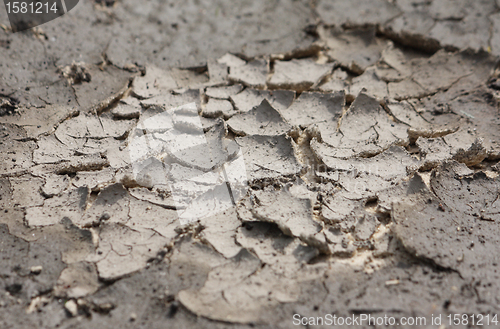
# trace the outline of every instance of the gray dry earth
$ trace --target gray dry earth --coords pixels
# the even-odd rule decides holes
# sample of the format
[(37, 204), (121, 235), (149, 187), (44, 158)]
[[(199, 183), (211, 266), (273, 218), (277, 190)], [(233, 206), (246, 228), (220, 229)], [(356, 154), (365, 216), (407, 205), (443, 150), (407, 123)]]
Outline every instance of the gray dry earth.
[[(5, 10), (0, 9), (0, 242), (0, 328), (291, 328), (293, 314), (305, 316), (368, 314), (375, 316), (427, 316), (442, 313), (494, 314), (500, 312), (500, 164), (500, 80), (497, 61), (500, 50), (500, 2), (492, 0), (431, 0), (422, 2), (403, 0), (337, 0), (165, 1), (83, 1), (68, 14), (31, 31), (14, 34), (9, 31)], [(194, 101), (219, 164), (227, 160), (227, 140), (234, 140), (245, 157), (249, 189), (235, 207), (188, 225), (180, 225), (170, 191), (145, 176), (132, 177), (127, 142), (139, 122), (171, 108)], [(169, 168), (180, 175), (209, 170), (214, 165), (180, 158)], [(178, 126), (190, 126), (179, 118)], [(202, 180), (192, 183), (204, 189)]]

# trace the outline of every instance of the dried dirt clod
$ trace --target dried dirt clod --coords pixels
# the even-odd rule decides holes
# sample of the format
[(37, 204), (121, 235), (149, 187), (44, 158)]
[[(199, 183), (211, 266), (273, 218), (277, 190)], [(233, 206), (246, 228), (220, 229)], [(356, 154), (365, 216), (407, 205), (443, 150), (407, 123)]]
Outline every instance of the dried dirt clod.
[(69, 315), (74, 317), (78, 315), (78, 307), (77, 303), (73, 300), (68, 300), (64, 305), (65, 308)]
[(44, 268), (40, 265), (36, 266), (32, 266), (30, 269), (30, 272), (35, 275), (37, 275), (41, 273), (43, 269)]

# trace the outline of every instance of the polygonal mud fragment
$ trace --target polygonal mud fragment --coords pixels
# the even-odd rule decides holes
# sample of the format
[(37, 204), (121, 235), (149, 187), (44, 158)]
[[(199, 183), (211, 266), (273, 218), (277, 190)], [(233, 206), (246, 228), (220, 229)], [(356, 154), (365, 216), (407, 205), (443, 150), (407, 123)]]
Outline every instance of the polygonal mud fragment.
[(500, 220), (500, 202), (499, 198), (500, 192), (498, 185), (498, 178), (494, 179), (487, 177), (484, 173), (480, 172), (473, 174), (462, 175), (463, 168), (457, 162), (446, 162), (431, 174), (430, 184), (433, 192), (444, 202), (459, 216), (463, 214), (487, 221), (491, 221), (495, 222)]
[(325, 236), (328, 243), (330, 251), (333, 256), (342, 257), (352, 257), (356, 251), (356, 248), (353, 243), (349, 238), (348, 235), (337, 229), (330, 228), (324, 231)]
[(294, 100), (295, 96), (295, 92), (292, 91), (282, 90), (269, 91), (265, 90), (257, 90), (248, 88), (234, 96), (230, 96), (230, 99), (234, 105), (236, 111), (243, 112), (247, 112), (262, 103), (263, 99), (265, 99), (270, 103), (272, 107), (279, 111), (281, 111), (287, 108), (291, 105)]
[(227, 119), (234, 115), (236, 113), (233, 108), (232, 104), (227, 100), (213, 99), (209, 99), (203, 110), (203, 116), (210, 118), (216, 118), (222, 116)]
[(419, 161), (408, 153), (403, 147), (397, 146), (392, 146), (387, 150), (373, 157), (367, 158), (354, 158), (346, 160), (333, 157), (323, 156), (324, 146), (316, 141), (312, 141), (311, 147), (316, 156), (321, 159), (328, 169), (333, 171), (352, 172), (354, 176), (362, 172), (367, 173), (381, 177), (385, 179), (390, 180), (397, 178), (402, 178), (408, 175), (419, 168)]
[(170, 71), (163, 70), (154, 66), (147, 66), (146, 69), (146, 75), (142, 77), (135, 77), (133, 83), (133, 92), (138, 96), (144, 98), (148, 98), (159, 95), (178, 88), (178, 86), (175, 80), (172, 76)]
[(321, 129), (335, 129), (342, 112), (345, 105), (345, 95), (343, 91), (325, 94), (321, 93), (305, 92), (300, 95), (288, 109), (282, 110), (280, 112), (287, 122), (293, 126), (299, 126), (304, 128), (315, 123)]
[(88, 227), (98, 225), (102, 222), (117, 223), (124, 223), (128, 221), (129, 205), (129, 195), (127, 191), (121, 183), (116, 183), (105, 188), (100, 191), (95, 201), (93, 201), (92, 206), (86, 211), (84, 216), (79, 220), (74, 223), (81, 227)]
[(294, 90), (297, 92), (302, 92), (311, 88), (320, 82), (329, 74), (330, 74), (335, 64), (334, 63), (320, 64), (315, 63), (312, 59), (300, 59), (302, 60), (293, 59), (289, 61), (274, 61), (274, 72), (269, 81), (268, 82), (268, 87), (272, 89), (289, 89)]
[[(405, 101), (399, 102), (389, 102), (385, 104), (386, 108), (389, 110), (391, 115), (398, 121), (407, 125), (412, 128), (421, 130), (429, 128), (430, 124), (419, 114), (409, 102)], [(415, 143), (409, 132), (410, 138), (410, 143)]]
[(192, 167), (206, 172), (207, 171), (212, 170), (229, 160), (235, 157), (239, 150), (239, 147), (232, 141), (225, 139), (227, 132), (224, 121), (220, 121), (217, 125), (210, 129), (204, 136), (206, 141), (204, 143), (188, 148), (172, 152), (171, 156), (175, 158), (178, 162), (185, 166)]
[(144, 268), (149, 260), (155, 257), (157, 253), (169, 240), (152, 230), (143, 230), (137, 231), (122, 225), (109, 223), (101, 226), (99, 232), (99, 246), (96, 251), (96, 254), (88, 257), (87, 261), (96, 263), (99, 278), (103, 280), (115, 280), (123, 276), (134, 272)]
[(24, 140), (27, 136), (26, 131), (22, 128), (12, 124), (0, 124), (0, 176), (4, 176), (24, 172), (33, 164), (33, 150), (37, 147), (34, 141)]
[(208, 242), (212, 246), (221, 254), (228, 259), (236, 256), (240, 252), (242, 247), (236, 243), (236, 231), (241, 225), (241, 223), (237, 217), (235, 209), (231, 209), (213, 216), (201, 219), (200, 223), (204, 228), (202, 232), (202, 238)]
[(68, 188), (70, 182), (70, 178), (66, 175), (46, 174), (42, 176), (45, 180), (45, 184), (41, 188), (41, 193), (46, 197), (52, 197), (61, 193)]
[(60, 222), (64, 218), (68, 218), (71, 222), (75, 223), (79, 222), (87, 207), (88, 199), (91, 191), (86, 187), (81, 187), (77, 189), (68, 190), (59, 196), (55, 196), (44, 201), (43, 206), (26, 208), (26, 221), (29, 226), (43, 226), (52, 225)]
[(223, 64), (229, 67), (240, 67), (245, 65), (246, 63), (245, 61), (238, 57), (229, 53), (227, 53), (221, 57), (217, 59), (217, 61), (219, 64)]
[(132, 74), (126, 71), (111, 65), (100, 66), (92, 65), (88, 67), (92, 78), (90, 82), (84, 82), (71, 86), (75, 91), (76, 98), (80, 107), (83, 111), (98, 113), (122, 96), (128, 88)]
[[(452, 159), (470, 166), (474, 166), (482, 162), (487, 156), (487, 152), (483, 145), (482, 141), (478, 139), (474, 140), (468, 140), (459, 135), (451, 134), (451, 135), (435, 139), (427, 139), (419, 138), (416, 143), (420, 150), (423, 160), (422, 169), (427, 170), (437, 166), (443, 161)], [(449, 141), (456, 138), (460, 138), (461, 142), (459, 145), (464, 147), (455, 147)]]
[(359, 217), (358, 220), (355, 225), (354, 234), (355, 238), (361, 240), (368, 240), (373, 234), (380, 223), (374, 215), (364, 214), (364, 215)]
[(318, 255), (318, 251), (314, 248), (301, 245), (300, 240), (286, 235), (275, 225), (271, 223), (259, 222), (246, 222), (237, 232), (236, 239), (237, 243), (248, 250), (252, 250), (256, 255), (266, 266), (270, 266), (275, 272), (286, 277), (292, 277), (299, 269), (302, 265)]
[(179, 224), (177, 212), (149, 202), (131, 198), (129, 206), (130, 210), (128, 214), (129, 220), (124, 224), (135, 231), (144, 231), (153, 230), (168, 240), (166, 244), (178, 234), (174, 231)]
[(230, 70), (229, 79), (234, 82), (243, 84), (248, 87), (260, 88), (264, 88), (266, 84), (267, 76), (269, 72), (269, 64), (267, 60), (263, 59), (255, 59), (242, 66), (231, 67)]
[(141, 105), (147, 110), (144, 110), (141, 116), (141, 121), (149, 118), (162, 112), (191, 103), (195, 103), (198, 110), (200, 109), (200, 94), (199, 90), (187, 90), (180, 93), (166, 92), (154, 97), (141, 101)]
[(111, 168), (104, 168), (103, 170), (97, 171), (81, 171), (77, 172), (76, 176), (73, 178), (71, 183), (76, 187), (80, 187), (85, 186), (93, 191), (97, 191), (109, 183), (113, 181), (115, 174), (115, 169)]
[(470, 3), (465, 1), (453, 2), (452, 6), (442, 1), (434, 1), (430, 7), (431, 14), (435, 17), (446, 17), (446, 19), (438, 19), (433, 27), (429, 32), (429, 37), (438, 40), (442, 46), (447, 46), (459, 49), (469, 48), (477, 50), (481, 49), (486, 50), (489, 45), (491, 23), (486, 17), (497, 9), (496, 4), (491, 1), (485, 1)]
[[(392, 217), (395, 222), (395, 233), (409, 252), (418, 257), (429, 260), (441, 267), (457, 270), (463, 278), (492, 282), (498, 280), (495, 267), (490, 265), (498, 261), (498, 226), (495, 221), (499, 219), (498, 214), (498, 205), (494, 204), (498, 199), (498, 179), (490, 179), (483, 173), (478, 173), (471, 176), (460, 177), (455, 171), (456, 163), (447, 163), (433, 172), (431, 179), (432, 190), (437, 192), (438, 199), (427, 189), (421, 189), (418, 194), (409, 193), (405, 199), (394, 203)], [(494, 283), (491, 288), (496, 290)]]
[(93, 115), (81, 114), (79, 116), (65, 121), (59, 125), (55, 133), (56, 138), (68, 147), (74, 149), (75, 139), (90, 138), (99, 138), (99, 139), (108, 137), (123, 138), (125, 135), (131, 128), (135, 121), (118, 120), (114, 120), (105, 116), (98, 117)]
[(312, 203), (310, 199), (302, 199), (296, 198), (286, 191), (275, 191), (271, 192), (257, 191), (253, 193), (253, 204), (250, 210), (253, 215), (253, 221), (263, 221), (276, 224), (284, 234), (305, 240), (313, 236), (321, 230), (321, 225), (313, 220), (312, 215)]
[(0, 123), (11, 123), (23, 127), (26, 132), (26, 137), (35, 138), (43, 134), (51, 133), (58, 124), (69, 117), (77, 113), (78, 113), (74, 108), (67, 106), (45, 106), (47, 107), (26, 109), (22, 108), (15, 112), (14, 114), (5, 116), (0, 116)]
[(136, 101), (127, 101), (121, 100), (116, 107), (111, 110), (111, 113), (115, 119), (132, 119), (139, 118), (142, 110), (139, 102), (137, 99), (129, 97), (129, 99)]
[(301, 170), (301, 166), (297, 160), (294, 153), (294, 144), (293, 140), (285, 135), (273, 136), (264, 136), (254, 135), (256, 136), (239, 137), (235, 140), (242, 149), (245, 160), (248, 180), (257, 180), (262, 179), (277, 178), (281, 176), (289, 176), (299, 174)]
[(260, 105), (247, 112), (235, 115), (226, 122), (232, 131), (239, 135), (265, 135), (272, 136), (284, 134), (291, 128), (283, 119), (279, 112), (272, 107), (265, 98)]
[(243, 86), (239, 84), (235, 84), (230, 86), (216, 87), (208, 87), (205, 92), (205, 95), (211, 98), (220, 99), (229, 99), (230, 97), (235, 95), (242, 91), (243, 87)]
[(329, 25), (353, 27), (368, 25), (382, 25), (391, 19), (399, 15), (400, 11), (396, 4), (381, 0), (369, 1), (371, 0), (358, 0), (347, 2), (339, 0), (330, 1), (322, 0), (317, 4), (317, 11), (323, 22)]
[(209, 78), (209, 84), (213, 86), (217, 85), (224, 84), (227, 82), (229, 69), (227, 65), (212, 59), (209, 59), (207, 63), (208, 72)]
[(366, 157), (375, 155), (383, 151), (393, 145), (407, 145), (407, 141), (406, 126), (390, 120), (388, 115), (376, 100), (364, 93), (360, 93), (341, 120), (339, 130), (334, 129), (330, 129), (326, 131), (321, 131), (321, 138), (325, 145), (323, 156), (327, 156), (341, 158), (346, 158), (356, 156)]
[(323, 198), (321, 205), (321, 212), (322, 218), (326, 223), (331, 225), (340, 223), (346, 221), (349, 214), (354, 211), (354, 209), (361, 206), (361, 202), (353, 199), (346, 198), (345, 193), (337, 193)]
[(15, 206), (26, 207), (39, 206), (44, 203), (44, 199), (41, 193), (41, 188), (44, 183), (45, 185), (45, 180), (40, 178), (29, 175), (22, 175), (24, 176), (10, 178), (10, 183), (12, 190), (12, 204)]
[(370, 66), (376, 63), (381, 58), (381, 53), (385, 47), (384, 42), (375, 37), (375, 28), (368, 28), (366, 29), (359, 29), (343, 31), (332, 29), (322, 29), (320, 35), (326, 40), (326, 44), (328, 48), (327, 55), (331, 58), (339, 62), (341, 66), (357, 74), (361, 74)]
[(191, 69), (187, 68), (187, 69), (174, 68), (170, 70), (172, 76), (175, 80), (179, 88), (178, 91), (182, 92), (187, 89), (196, 89), (203, 88), (209, 81), (209, 77), (203, 72), (199, 72), (195, 69)]
[(342, 91), (347, 92), (349, 88), (349, 82), (347, 81), (348, 75), (345, 71), (339, 68), (339, 69), (334, 70), (333, 73), (328, 81), (322, 84), (318, 87), (318, 89), (324, 92), (333, 92)]
[(361, 75), (352, 79), (352, 83), (349, 89), (349, 93), (353, 95), (358, 95), (361, 91), (379, 100), (385, 99), (388, 95), (388, 88), (386, 83), (380, 79), (375, 69), (369, 68)]

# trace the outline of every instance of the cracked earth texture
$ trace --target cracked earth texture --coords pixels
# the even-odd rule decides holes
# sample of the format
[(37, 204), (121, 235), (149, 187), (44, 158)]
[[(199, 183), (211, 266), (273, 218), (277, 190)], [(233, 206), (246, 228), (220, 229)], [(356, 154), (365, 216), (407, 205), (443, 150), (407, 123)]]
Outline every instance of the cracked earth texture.
[[(434, 0), (420, 2), (403, 0), (229, 1), (176, 1), (144, 2), (112, 1), (83, 1), (67, 15), (26, 32), (13, 34), (8, 28), (6, 12), (0, 9), (0, 276), (0, 328), (291, 328), (294, 313), (306, 316), (366, 314), (397, 317), (463, 313), (497, 314), (500, 306), (500, 177), (500, 71), (497, 66), (500, 49), (500, 2), (492, 0), (466, 1)], [(211, 180), (210, 171), (233, 159), (236, 153), (244, 156), (245, 186), (224, 210), (184, 224), (179, 218), (179, 202), (160, 175), (188, 181), (181, 194), (188, 199), (197, 193), (218, 193)], [(163, 129), (162, 113), (178, 108), (169, 122), (185, 136), (193, 135), (193, 120), (198, 118), (208, 145), (200, 154), (210, 153), (214, 158), (171, 152), (177, 145)], [(135, 172), (130, 152), (134, 135), (166, 147), (148, 158), (140, 173)], [(190, 104), (193, 113), (178, 107)]]

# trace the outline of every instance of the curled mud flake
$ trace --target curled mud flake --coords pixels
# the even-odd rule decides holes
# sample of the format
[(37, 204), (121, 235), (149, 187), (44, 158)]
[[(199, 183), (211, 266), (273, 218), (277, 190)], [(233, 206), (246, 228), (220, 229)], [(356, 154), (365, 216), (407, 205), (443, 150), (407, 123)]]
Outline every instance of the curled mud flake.
[(152, 98), (141, 101), (141, 105), (145, 108), (141, 117), (141, 121), (146, 120), (151, 117), (163, 112), (191, 103), (195, 103), (198, 112), (200, 108), (200, 94), (199, 90), (187, 90), (180, 93), (166, 92)]
[(238, 114), (229, 119), (227, 123), (231, 130), (239, 135), (262, 135), (273, 136), (280, 135), (287, 132), (291, 128), (284, 120), (279, 112), (272, 107), (265, 98), (260, 105), (245, 113)]
[(301, 244), (300, 240), (286, 235), (274, 224), (263, 222), (254, 222), (250, 223), (246, 223), (237, 231), (236, 240), (244, 249), (252, 250), (262, 262), (271, 267), (277, 274), (287, 278), (293, 278), (302, 266), (318, 255), (318, 250), (312, 247), (306, 247)]
[(343, 32), (333, 29), (325, 29), (321, 30), (320, 34), (325, 40), (328, 48), (327, 55), (331, 58), (339, 62), (341, 66), (357, 74), (362, 74), (369, 66), (373, 65), (380, 59), (382, 51), (386, 47), (383, 41), (375, 37), (375, 28), (367, 28), (365, 29), (356, 29)]
[(485, 220), (496, 221), (500, 220), (500, 210), (498, 182), (498, 178), (489, 178), (482, 172), (472, 174), (465, 166), (454, 161), (445, 162), (445, 163), (433, 172), (430, 183), (433, 190), (440, 199), (448, 205), (457, 216), (464, 215)]
[(299, 174), (301, 171), (301, 166), (297, 160), (294, 153), (294, 143), (292, 139), (284, 135), (274, 136), (265, 136), (253, 135), (255, 136), (239, 137), (235, 140), (242, 149), (245, 160), (248, 180), (273, 179), (283, 176), (290, 176)]
[(403, 147), (397, 146), (393, 146), (387, 150), (373, 157), (367, 158), (352, 158), (347, 160), (325, 156), (323, 154), (324, 149), (320, 143), (313, 141), (311, 147), (316, 156), (321, 159), (330, 171), (338, 171), (352, 173), (353, 177), (363, 172), (377, 176), (389, 180), (397, 178), (402, 179), (419, 168), (419, 161), (410, 155)]
[(213, 99), (209, 99), (203, 110), (203, 116), (208, 118), (212, 118), (223, 117), (227, 119), (231, 117), (236, 113), (233, 108), (233, 105), (227, 100)]
[(305, 128), (313, 124), (317, 125), (321, 131), (332, 129), (335, 130), (339, 119), (345, 105), (345, 95), (343, 91), (325, 94), (321, 93), (305, 92), (300, 95), (288, 109), (282, 110), (280, 112), (285, 119), (290, 125)]
[(242, 84), (248, 87), (258, 88), (261, 89), (265, 87), (268, 73), (269, 73), (269, 62), (265, 59), (255, 59), (242, 66), (231, 67), (230, 70), (229, 79), (234, 82)]
[(274, 62), (274, 72), (273, 74), (268, 82), (268, 87), (271, 89), (290, 89), (300, 93), (307, 90), (316, 85), (332, 72), (335, 64), (334, 63), (320, 64), (315, 63), (312, 59), (303, 59), (299, 60), (293, 59), (289, 61), (278, 61)]
[(138, 100), (137, 103), (133, 102), (128, 103), (123, 101), (120, 101), (116, 107), (111, 110), (111, 113), (115, 119), (134, 119), (139, 118), (142, 110)]
[(253, 221), (263, 221), (276, 224), (283, 233), (290, 236), (299, 238), (306, 243), (315, 240), (314, 235), (321, 230), (321, 225), (313, 220), (312, 211), (312, 203), (310, 199), (299, 199), (294, 197), (289, 193), (284, 191), (274, 192), (254, 192), (254, 204), (250, 210), (253, 215)]
[(170, 71), (164, 70), (154, 66), (146, 66), (146, 72), (145, 76), (140, 76), (134, 78), (132, 90), (133, 90), (134, 94), (142, 98), (149, 98), (163, 94), (175, 89), (179, 87), (177, 84)]
[(373, 1), (365, 0), (357, 0), (347, 3), (340, 0), (329, 1), (325, 0), (320, 0), (317, 6), (317, 11), (324, 23), (330, 25), (352, 27), (371, 25), (382, 25), (393, 18), (397, 16), (401, 13), (395, 3), (391, 3), (383, 0), (377, 0)]
[(235, 95), (239, 93), (243, 90), (243, 86), (239, 84), (235, 84), (230, 86), (216, 87), (208, 87), (205, 92), (205, 95), (211, 98), (218, 99), (223, 99), (228, 100), (230, 97)]
[(255, 107), (262, 103), (265, 98), (276, 110), (281, 111), (287, 108), (291, 105), (294, 100), (295, 96), (295, 92), (291, 91), (280, 90), (270, 91), (262, 90), (258, 90), (247, 88), (241, 92), (236, 95), (230, 97), (230, 99), (234, 105), (236, 111), (243, 112), (247, 112), (251, 110)]
[(217, 63), (226, 65), (229, 67), (240, 67), (245, 65), (246, 63), (247, 62), (238, 57), (229, 53), (226, 53), (225, 55), (217, 59)]

